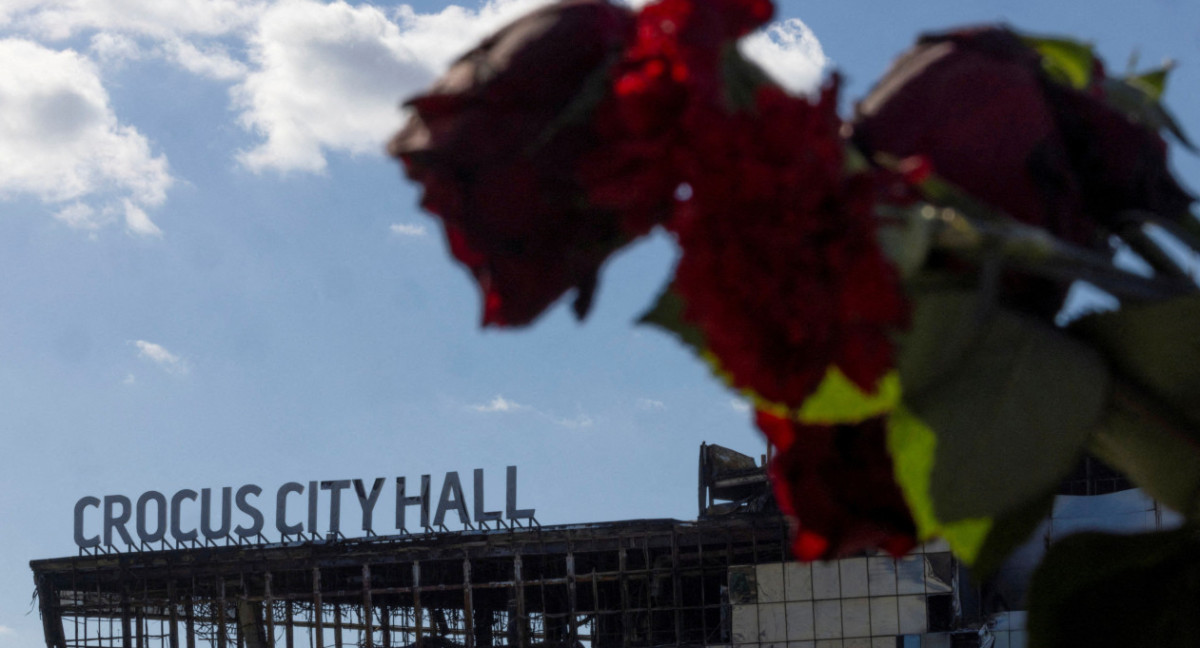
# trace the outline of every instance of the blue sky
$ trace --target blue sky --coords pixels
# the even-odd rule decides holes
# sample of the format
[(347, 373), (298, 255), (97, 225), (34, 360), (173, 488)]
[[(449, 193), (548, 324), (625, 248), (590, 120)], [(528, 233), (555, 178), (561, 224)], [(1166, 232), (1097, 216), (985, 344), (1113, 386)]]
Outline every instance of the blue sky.
[[(696, 453), (702, 440), (756, 454), (764, 451), (743, 404), (709, 378), (700, 362), (663, 333), (631, 325), (666, 280), (674, 257), (671, 241), (659, 234), (621, 253), (606, 267), (592, 316), (580, 326), (561, 304), (526, 331), (480, 331), (476, 289), (446, 252), (435, 221), (416, 210), (417, 192), (380, 151), (401, 120), (396, 103), (425, 85), (452, 56), (536, 1), (520, 0), (487, 4), (328, 3), (320, 0), (3, 0), (0, 11), (0, 546), (0, 647), (33, 648), (42, 644), (27, 561), (73, 554), (71, 508), (80, 497), (259, 484), (269, 494), (286, 481), (434, 475), (485, 468), (490, 498), (500, 501), (505, 465), (519, 465), (521, 500), (544, 524), (695, 515)], [(1200, 6), (1183, 0), (1072, 2), (932, 2), (916, 5), (862, 0), (843, 2), (783, 2), (780, 27), (747, 48), (795, 88), (812, 86), (827, 58), (847, 76), (846, 101), (860, 96), (920, 31), (1000, 19), (1023, 29), (1089, 38), (1118, 72), (1134, 51), (1146, 66), (1174, 57), (1180, 64), (1167, 97), (1187, 131), (1200, 132)], [(1197, 157), (1177, 154), (1174, 165), (1190, 188), (1200, 187)]]

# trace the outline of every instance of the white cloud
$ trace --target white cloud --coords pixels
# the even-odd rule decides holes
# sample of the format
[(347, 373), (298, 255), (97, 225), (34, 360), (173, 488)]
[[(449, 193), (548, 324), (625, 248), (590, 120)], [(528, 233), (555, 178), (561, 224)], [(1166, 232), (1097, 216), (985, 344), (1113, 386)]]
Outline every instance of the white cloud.
[(730, 400), (729, 405), (735, 411), (741, 413), (748, 413), (751, 409), (751, 405), (745, 400), (735, 398)]
[(389, 229), (392, 234), (399, 236), (422, 236), (427, 233), (427, 229), (425, 225), (396, 223), (391, 225)]
[(467, 405), (468, 409), (479, 412), (488, 413), (510, 413), (523, 412), (541, 418), (559, 426), (575, 429), (593, 426), (594, 420), (584, 413), (571, 418), (564, 418), (505, 398), (499, 394), (486, 403)]
[(132, 385), (136, 383), (136, 378), (134, 374), (130, 373), (125, 376), (126, 377), (122, 380), (122, 384), (128, 385)]
[(162, 51), (167, 58), (193, 74), (220, 81), (233, 81), (243, 79), (249, 70), (246, 65), (230, 56), (226, 49), (218, 44), (200, 46), (180, 38), (170, 38), (163, 42)]
[(91, 39), (89, 49), (101, 63), (106, 64), (118, 63), (129, 60), (137, 60), (143, 57), (143, 52), (135, 40), (123, 34), (108, 32), (102, 32), (94, 35)]
[(108, 220), (102, 215), (97, 213), (95, 209), (85, 203), (75, 202), (61, 209), (52, 216), (72, 228), (89, 231), (94, 231), (105, 225)]
[[(261, 11), (264, 3), (256, 0), (16, 0), (16, 6), (7, 11), (13, 26), (51, 40), (61, 40), (88, 30), (127, 32), (156, 38), (166, 38), (181, 34), (191, 34), (212, 36), (227, 34), (250, 25)], [(3, 0), (9, 4), (15, 0)]]
[(659, 400), (644, 398), (639, 398), (636, 402), (637, 408), (643, 410), (660, 410), (665, 409), (665, 403)]
[(32, 9), (44, 4), (46, 0), (4, 0), (4, 2), (0, 2), (0, 27), (10, 28), (18, 16)]
[(594, 421), (591, 417), (582, 414), (570, 419), (559, 418), (547, 415), (543, 415), (557, 425), (564, 427), (575, 429), (580, 428), (589, 427), (593, 425)]
[(161, 345), (143, 340), (138, 340), (133, 343), (138, 349), (138, 357), (149, 360), (169, 373), (176, 374), (185, 374), (189, 371), (186, 361), (178, 355), (172, 353)]
[[(254, 171), (324, 171), (329, 153), (379, 155), (387, 138), (403, 121), (397, 104), (425, 88), (457, 56), (504, 24), (551, 0), (488, 0), (476, 9), (453, 4), (433, 13), (420, 13), (407, 3), (388, 9), (369, 3), (315, 0), (0, 0), (0, 26), (52, 40), (93, 32), (89, 52), (104, 64), (148, 58), (162, 58), (204, 78), (235, 83), (231, 99), (241, 125), (255, 136), (255, 141), (237, 156), (244, 166)], [(815, 89), (828, 62), (819, 43), (805, 23), (791, 19), (772, 24), (745, 39), (742, 50), (791, 90), (806, 92)], [(167, 180), (165, 158), (150, 156), (144, 140), (133, 128), (114, 125), (111, 131), (126, 143), (141, 143), (142, 158), (160, 164), (158, 180)], [(104, 115), (112, 116), (99, 81)], [(52, 182), (49, 186), (71, 187), (79, 184)], [(140, 198), (141, 206), (157, 204)]]
[(125, 200), (123, 204), (124, 210), (124, 218), (127, 230), (134, 234), (145, 236), (161, 237), (162, 233), (160, 229), (150, 220), (145, 211), (129, 200)]
[(234, 90), (235, 104), (243, 110), (240, 120), (243, 126), (261, 135), (266, 140), (239, 156), (249, 169), (322, 171), (326, 165), (325, 152), (331, 150), (358, 154), (380, 152), (388, 135), (401, 124), (397, 105), (404, 89), (426, 85), (433, 73), (405, 43), (398, 27), (374, 6), (353, 7), (343, 2), (325, 4), (309, 0), (283, 0), (264, 13), (252, 42), (255, 70)]
[(741, 52), (748, 58), (756, 62), (784, 87), (793, 92), (810, 93), (819, 87), (823, 73), (829, 61), (812, 30), (799, 19), (794, 18), (770, 24), (741, 41)]
[(8, 626), (0, 625), (0, 636), (8, 636), (15, 635), (16, 631)]
[[(268, 4), (260, 0), (23, 0), (18, 7), (9, 10), (9, 27), (32, 35), (42, 40), (57, 41), (94, 30), (89, 48), (99, 61), (106, 64), (152, 56), (170, 61), (197, 75), (223, 81), (238, 80), (246, 74), (246, 65), (228, 54), (219, 42), (201, 43), (193, 42), (232, 36), (245, 39)], [(0, 12), (0, 26), (4, 23), (4, 14)], [(146, 44), (146, 40), (157, 41), (158, 45)]]
[(451, 61), (493, 30), (548, 0), (492, 0), (476, 11), (453, 5), (433, 14), (419, 14), (406, 4), (396, 9), (391, 18), (378, 8), (368, 5), (353, 6), (340, 1), (327, 4), (310, 0), (281, 0), (263, 14), (251, 42), (254, 71), (234, 90), (235, 104), (242, 110), (241, 123), (265, 140), (240, 155), (241, 161), (251, 170), (304, 171), (316, 172), (325, 169), (327, 152), (379, 154), (388, 136), (401, 126), (400, 102), (425, 88)]
[(70, 225), (90, 230), (104, 221), (105, 210), (120, 209), (128, 213), (128, 204), (139, 210), (162, 203), (172, 182), (165, 157), (152, 155), (148, 141), (135, 128), (118, 122), (94, 64), (73, 50), (56, 51), (30, 41), (13, 38), (0, 40), (0, 60), (21, 61), (21, 65), (0, 65), (0, 105), (4, 106), (4, 119), (0, 120), (0, 199), (20, 195), (31, 195), (49, 203), (73, 203), (58, 212), (57, 217)]
[[(395, 10), (394, 14), (402, 30), (405, 45), (413, 51), (418, 52), (421, 59), (434, 73), (439, 74), (454, 60), (484, 38), (510, 22), (540, 6), (550, 4), (551, 0), (490, 0), (477, 10), (468, 9), (460, 5), (450, 5), (437, 13), (417, 14), (410, 5), (402, 5)], [(409, 88), (410, 94), (423, 88)]]
[(470, 409), (481, 412), (512, 412), (530, 409), (526, 406), (506, 399), (500, 395), (498, 395), (488, 402), (483, 404), (470, 405)]
[[(488, 34), (549, 0), (491, 0), (475, 11), (453, 4), (436, 13), (417, 13), (410, 5), (401, 5), (388, 16), (372, 5), (353, 6), (340, 1), (326, 4), (312, 0), (280, 0), (263, 13), (252, 41), (253, 71), (235, 90), (235, 103), (241, 111), (241, 124), (261, 136), (262, 142), (239, 156), (250, 170), (319, 171), (325, 169), (327, 152), (379, 154), (384, 141), (401, 123), (397, 103), (425, 88), (451, 61)], [(809, 92), (818, 86), (827, 60), (813, 32), (800, 20), (791, 19), (771, 24), (745, 40), (743, 51), (792, 91)]]

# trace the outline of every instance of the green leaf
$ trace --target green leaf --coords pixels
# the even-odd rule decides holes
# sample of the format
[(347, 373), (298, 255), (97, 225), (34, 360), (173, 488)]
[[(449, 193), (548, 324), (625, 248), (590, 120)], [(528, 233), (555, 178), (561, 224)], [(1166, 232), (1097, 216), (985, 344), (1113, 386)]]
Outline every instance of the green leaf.
[(686, 345), (690, 347), (699, 354), (703, 354), (707, 348), (707, 343), (703, 332), (698, 328), (684, 319), (685, 304), (681, 296), (669, 284), (660, 294), (654, 305), (636, 321), (640, 324), (648, 324), (656, 326), (676, 336)]
[(904, 404), (936, 434), (936, 453), (931, 473), (930, 494), (937, 519), (949, 522), (1002, 515), (1045, 493), (1068, 474), (1081, 452), (1089, 431), (1098, 422), (1108, 395), (1108, 371), (1097, 353), (1046, 324), (1028, 316), (981, 304), (975, 294), (964, 291), (948, 291), (915, 297), (912, 329), (901, 339), (898, 366), (905, 389)]
[(1043, 67), (1049, 76), (1059, 82), (1077, 89), (1087, 88), (1091, 84), (1093, 67), (1095, 59), (1092, 46), (1075, 40), (1060, 38), (1023, 37), (1022, 40), (1041, 55)]
[(1189, 138), (1172, 114), (1159, 104), (1155, 113), (1158, 119), (1157, 123), (1160, 130), (1165, 130), (1175, 137), (1178, 142), (1193, 152), (1197, 152), (1197, 147)]
[(977, 582), (984, 582), (991, 578), (1003, 564), (1013, 550), (1025, 543), (1036, 529), (1051, 513), (1057, 489), (1057, 485), (1045, 493), (996, 518), (974, 561), (970, 564), (972, 575)]
[(916, 523), (918, 540), (924, 541), (939, 536), (945, 538), (955, 555), (968, 564), (975, 562), (992, 526), (992, 519), (985, 517), (961, 520), (951, 523), (942, 522), (935, 514), (931, 488), (931, 476), (934, 465), (938, 440), (937, 435), (923, 422), (901, 406), (889, 415), (887, 425), (888, 431), (887, 444), (894, 463), (896, 480), (899, 485)]
[(1169, 73), (1173, 70), (1174, 64), (1169, 62), (1159, 68), (1121, 79), (1107, 79), (1104, 84), (1106, 103), (1124, 113), (1135, 122), (1159, 132), (1165, 131), (1169, 133), (1187, 148), (1193, 151), (1197, 150), (1175, 118), (1161, 103)]
[[(759, 409), (771, 412), (782, 417), (793, 418), (809, 424), (855, 423), (890, 411), (899, 403), (901, 391), (899, 375), (893, 370), (880, 378), (874, 393), (864, 392), (840, 370), (835, 366), (830, 366), (820, 384), (798, 410), (792, 410), (780, 404), (769, 401), (751, 390), (741, 389), (741, 393)], [(709, 366), (714, 375), (732, 388), (737, 389), (718, 358), (709, 350), (703, 332), (684, 318), (685, 302), (669, 285), (660, 295), (654, 306), (639, 318), (638, 323), (654, 325), (676, 336), (686, 345), (692, 348)]]
[(1119, 311), (1084, 316), (1071, 325), (1072, 331), (1098, 348), (1106, 356), (1118, 380), (1105, 416), (1092, 435), (1091, 449), (1100, 458), (1120, 470), (1150, 494), (1172, 508), (1194, 518), (1200, 516), (1200, 344), (1200, 296), (1192, 296), (1142, 305), (1126, 305)]
[(1200, 548), (1194, 528), (1174, 531), (1127, 536), (1097, 533), (1075, 534), (1053, 545), (1034, 574), (1029, 593), (1030, 613), (1028, 625), (1030, 644), (1042, 648), (1180, 648), (1200, 645)]
[(1173, 116), (1154, 95), (1155, 89), (1151, 86), (1141, 85), (1136, 81), (1129, 79), (1106, 79), (1103, 85), (1105, 93), (1105, 102), (1111, 107), (1124, 114), (1132, 121), (1156, 132), (1168, 132), (1189, 149), (1195, 152), (1196, 148)]
[(948, 523), (939, 520), (933, 512), (933, 500), (930, 493), (931, 477), (936, 455), (937, 435), (926, 425), (902, 407), (890, 415), (888, 421), (888, 446), (894, 460), (896, 477), (917, 525), (918, 537), (923, 541), (937, 536), (944, 537), (955, 555), (972, 568), (973, 575), (980, 581), (986, 580), (998, 569), (1013, 549), (1023, 543), (1052, 508), (1054, 494), (1052, 490), (1018, 506), (995, 519), (988, 517), (974, 518)]
[(730, 113), (755, 110), (757, 89), (762, 85), (774, 83), (768, 74), (754, 62), (743, 57), (734, 43), (730, 43), (722, 48), (721, 59), (725, 106)]
[(907, 398), (922, 393), (960, 365), (976, 340), (976, 327), (987, 315), (975, 292), (968, 289), (934, 290), (914, 295), (910, 330), (900, 338), (898, 364)]
[(1174, 68), (1174, 63), (1168, 63), (1156, 69), (1139, 74), (1130, 76), (1124, 79), (1126, 83), (1137, 88), (1155, 101), (1161, 101), (1165, 88), (1168, 75)]
[(877, 207), (883, 215), (892, 217), (892, 223), (882, 219), (877, 230), (877, 238), (881, 249), (888, 258), (898, 269), (902, 278), (906, 279), (916, 275), (925, 264), (927, 258), (933, 247), (933, 239), (937, 229), (932, 219), (923, 214), (922, 205), (900, 208), (884, 206)]
[[(1195, 427), (1200, 427), (1200, 296), (1188, 296), (1170, 300), (1141, 305), (1126, 305), (1117, 311), (1090, 315), (1080, 318), (1071, 325), (1071, 331), (1099, 348), (1114, 367), (1118, 375), (1123, 375), (1155, 399), (1172, 408)], [(1194, 438), (1200, 440), (1200, 434), (1193, 434)]]
[(1162, 421), (1152, 413), (1152, 409), (1120, 397), (1115, 400), (1104, 420), (1093, 434), (1089, 449), (1099, 458), (1118, 469), (1151, 496), (1168, 506), (1195, 519), (1200, 516), (1200, 445), (1195, 440), (1164, 427)]
[(804, 423), (833, 425), (858, 422), (890, 412), (900, 403), (901, 387), (898, 373), (894, 371), (887, 372), (878, 382), (876, 392), (872, 394), (863, 391), (840, 370), (835, 366), (830, 366), (825, 376), (814, 392), (792, 416)]
[(1200, 221), (1195, 214), (1190, 212), (1180, 217), (1178, 224), (1182, 229), (1185, 234), (1196, 240), (1200, 240)]
[(573, 97), (555, 117), (527, 147), (524, 152), (527, 156), (535, 156), (567, 127), (587, 122), (598, 106), (608, 96), (611, 67), (620, 61), (620, 54), (609, 54), (605, 62), (585, 77)]

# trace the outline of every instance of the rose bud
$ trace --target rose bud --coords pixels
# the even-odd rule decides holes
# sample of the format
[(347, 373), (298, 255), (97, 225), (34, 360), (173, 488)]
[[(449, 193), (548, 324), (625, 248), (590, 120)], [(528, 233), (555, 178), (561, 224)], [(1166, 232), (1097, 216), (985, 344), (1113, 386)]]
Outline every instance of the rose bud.
[(757, 424), (777, 449), (769, 467), (777, 502), (793, 523), (792, 553), (798, 559), (807, 561), (832, 559), (878, 548), (897, 556), (905, 554), (916, 545), (915, 525), (894, 477), (892, 461), (886, 447), (886, 428), (883, 417), (869, 419), (859, 424), (831, 426), (801, 424), (760, 411), (756, 413)]
[(1101, 86), (1102, 68), (1096, 65), (1092, 86), (1083, 91), (1056, 82), (1045, 72), (1041, 55), (1014, 32), (997, 26), (923, 36), (915, 47), (902, 55), (858, 107), (852, 140), (869, 156), (884, 152), (896, 157), (923, 156), (931, 161), (935, 173), (1018, 220), (1043, 228), (1068, 241), (1104, 249), (1108, 233), (1125, 210), (1145, 210), (1173, 219), (1183, 215), (1192, 201), (1167, 170), (1165, 142), (1154, 132), (1135, 123), (1105, 103)]
[(527, 325), (569, 289), (577, 289), (574, 311), (581, 318), (589, 308), (599, 267), (610, 253), (644, 231), (628, 231), (615, 209), (590, 205), (576, 175), (577, 161), (603, 144), (588, 120), (590, 110), (606, 93), (608, 70), (634, 36), (632, 11), (601, 0), (574, 0), (541, 8), (508, 25), (456, 61), (428, 92), (406, 102), (414, 114), (387, 147), (390, 154), (401, 160), (409, 177), (425, 185), (422, 206), (442, 218), (452, 254), (472, 272), (484, 295), (483, 325)]

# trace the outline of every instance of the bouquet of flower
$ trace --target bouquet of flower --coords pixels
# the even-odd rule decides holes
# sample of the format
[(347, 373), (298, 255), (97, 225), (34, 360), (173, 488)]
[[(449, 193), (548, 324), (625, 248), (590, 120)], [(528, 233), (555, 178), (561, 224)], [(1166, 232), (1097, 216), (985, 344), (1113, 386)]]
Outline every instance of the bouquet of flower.
[[(424, 190), (422, 206), (442, 220), (451, 252), (479, 282), (484, 326), (526, 326), (568, 291), (580, 319), (590, 310), (600, 268), (611, 253), (660, 226), (672, 234), (682, 252), (674, 276), (641, 320), (671, 332), (703, 358), (717, 378), (755, 403), (755, 421), (774, 449), (769, 469), (779, 505), (793, 523), (793, 553), (800, 560), (826, 559), (878, 548), (899, 556), (934, 535), (944, 537), (958, 557), (985, 579), (1048, 512), (1057, 485), (1085, 452), (1101, 458), (1188, 520), (1182, 530), (1126, 537), (1085, 534), (1057, 544), (1044, 559), (1031, 589), (1031, 629), (1036, 645), (1192, 645), (1200, 641), (1200, 542), (1193, 526), (1200, 511), (1200, 290), (1179, 258), (1200, 249), (1200, 226), (1189, 210), (1192, 199), (1168, 171), (1166, 136), (1191, 147), (1160, 101), (1168, 69), (1113, 78), (1089, 47), (1070, 40), (1030, 37), (1004, 27), (984, 26), (927, 35), (899, 58), (847, 120), (837, 114), (839, 79), (834, 74), (814, 98), (790, 94), (738, 51), (737, 41), (772, 18), (770, 0), (660, 0), (636, 11), (601, 0), (567, 0), (521, 17), (462, 56), (428, 92), (407, 102), (412, 116), (388, 147)], [(1119, 310), (1067, 319), (1060, 314), (1069, 285), (1084, 280), (1120, 299)], [(1088, 617), (1088, 601), (1154, 577), (1154, 592), (1102, 620)], [(1125, 244), (1154, 268), (1153, 277), (1131, 273), (1113, 263), (1114, 240)]]

